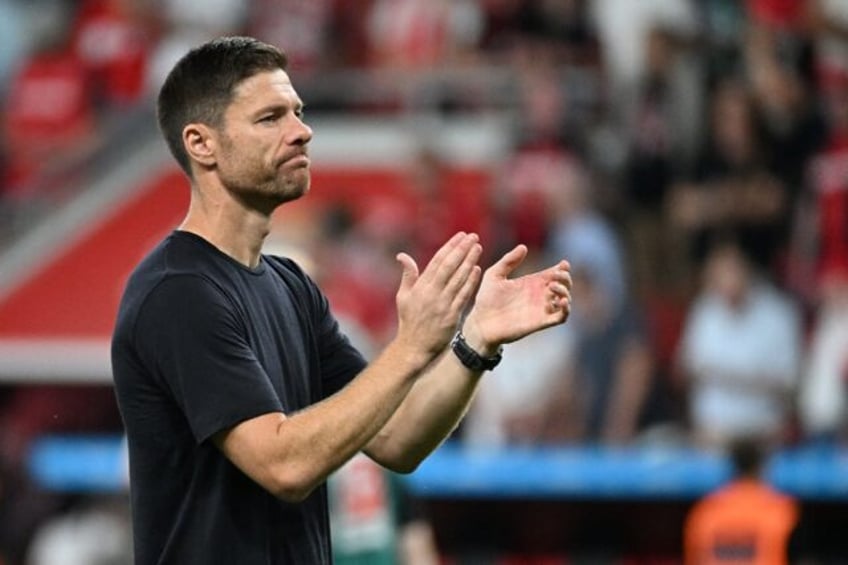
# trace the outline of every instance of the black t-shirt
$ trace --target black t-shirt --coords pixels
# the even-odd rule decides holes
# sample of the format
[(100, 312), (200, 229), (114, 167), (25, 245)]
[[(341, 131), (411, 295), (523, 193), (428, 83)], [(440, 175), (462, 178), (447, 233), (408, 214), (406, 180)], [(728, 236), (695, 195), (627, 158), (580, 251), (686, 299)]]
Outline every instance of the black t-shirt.
[(301, 504), (290, 504), (277, 499), (234, 466), (210, 440), (214, 434), (247, 419), (271, 412), (294, 413), (338, 391), (365, 367), (365, 361), (344, 336), (317, 286), (291, 260), (263, 255), (257, 269), (247, 268), (196, 235), (176, 230), (153, 250), (131, 275), (122, 300), (112, 344), (113, 376), (129, 445), (132, 514), (136, 565), (169, 564), (221, 564), (256, 565), (331, 563), (326, 488), (319, 488)]

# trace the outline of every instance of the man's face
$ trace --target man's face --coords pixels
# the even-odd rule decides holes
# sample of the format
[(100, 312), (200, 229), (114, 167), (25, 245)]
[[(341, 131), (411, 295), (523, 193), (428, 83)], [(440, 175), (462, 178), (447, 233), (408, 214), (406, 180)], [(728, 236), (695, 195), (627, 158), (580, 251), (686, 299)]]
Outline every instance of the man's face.
[(302, 103), (285, 72), (280, 69), (258, 73), (244, 80), (236, 87), (232, 101), (225, 111), (223, 124), (219, 131), (220, 150), (217, 156), (217, 172), (224, 186), (242, 198), (275, 206), (298, 198), (308, 192), (310, 183), (309, 160), (307, 154), (307, 146), (312, 137), (312, 131), (302, 120)]

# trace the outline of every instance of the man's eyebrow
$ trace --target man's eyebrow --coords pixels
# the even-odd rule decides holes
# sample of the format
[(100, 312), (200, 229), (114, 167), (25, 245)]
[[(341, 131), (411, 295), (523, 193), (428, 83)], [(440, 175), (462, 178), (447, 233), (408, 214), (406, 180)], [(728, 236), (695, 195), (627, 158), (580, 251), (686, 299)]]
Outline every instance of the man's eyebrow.
[(290, 109), (295, 112), (302, 112), (306, 104), (299, 100), (291, 104), (283, 103), (274, 103), (263, 106), (253, 113), (258, 116), (266, 113), (275, 112), (284, 112)]

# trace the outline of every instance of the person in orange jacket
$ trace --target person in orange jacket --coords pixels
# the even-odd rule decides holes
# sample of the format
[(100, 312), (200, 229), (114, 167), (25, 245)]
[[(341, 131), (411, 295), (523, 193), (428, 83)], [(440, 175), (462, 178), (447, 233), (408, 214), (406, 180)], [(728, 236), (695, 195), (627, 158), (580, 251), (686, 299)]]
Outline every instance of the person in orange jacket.
[(730, 482), (696, 503), (689, 513), (684, 528), (684, 564), (689, 565), (787, 565), (790, 539), (799, 519), (799, 507), (795, 499), (774, 489), (762, 477), (764, 454), (762, 443), (754, 439), (744, 439), (736, 442), (729, 448), (735, 474)]

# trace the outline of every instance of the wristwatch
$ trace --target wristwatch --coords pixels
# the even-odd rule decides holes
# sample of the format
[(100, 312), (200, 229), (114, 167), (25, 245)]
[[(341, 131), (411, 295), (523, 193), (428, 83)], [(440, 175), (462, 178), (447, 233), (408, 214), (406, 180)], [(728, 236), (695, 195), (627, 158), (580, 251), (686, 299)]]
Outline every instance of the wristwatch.
[(476, 372), (480, 372), (494, 369), (500, 362), (502, 358), (503, 347), (500, 345), (497, 351), (492, 357), (483, 357), (468, 344), (460, 329), (455, 335), (451, 343), (451, 348), (463, 365), (469, 369)]

